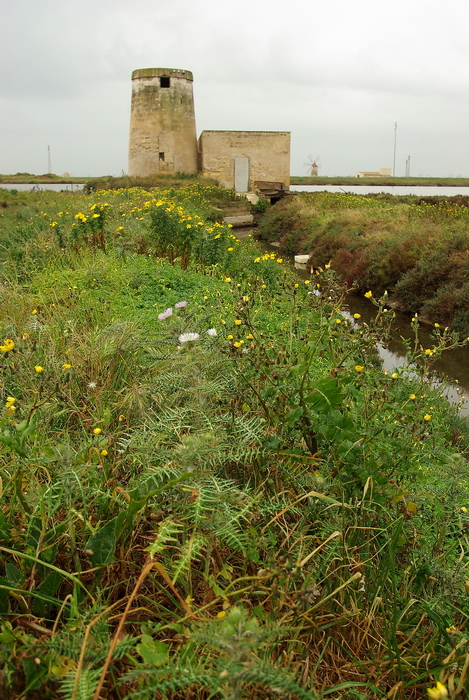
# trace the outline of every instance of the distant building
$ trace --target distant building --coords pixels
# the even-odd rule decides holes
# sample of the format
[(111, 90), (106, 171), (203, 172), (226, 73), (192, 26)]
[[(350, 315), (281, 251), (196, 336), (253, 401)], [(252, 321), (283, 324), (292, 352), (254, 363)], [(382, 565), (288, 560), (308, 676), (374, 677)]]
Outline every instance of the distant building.
[(290, 132), (252, 131), (204, 131), (197, 142), (192, 84), (193, 78), (191, 71), (159, 68), (133, 70), (129, 146), (129, 176), (144, 176), (156, 173), (198, 173), (203, 176), (217, 179), (222, 186), (244, 192), (256, 189), (267, 190), (271, 189), (288, 190), (290, 183)]
[(317, 177), (319, 173), (318, 170), (318, 166), (316, 162), (313, 162), (310, 167), (310, 171), (309, 176), (312, 177)]
[(371, 171), (360, 171), (356, 173), (356, 177), (360, 178), (367, 177), (390, 177), (391, 175), (391, 168), (380, 168), (379, 172)]

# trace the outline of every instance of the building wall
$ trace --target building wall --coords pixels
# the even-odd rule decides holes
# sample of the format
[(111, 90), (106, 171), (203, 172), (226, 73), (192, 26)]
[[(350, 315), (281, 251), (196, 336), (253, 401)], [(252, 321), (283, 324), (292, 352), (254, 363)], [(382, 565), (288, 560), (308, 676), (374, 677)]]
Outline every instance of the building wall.
[[(269, 181), (283, 183), (284, 189), (289, 189), (290, 183), (290, 132), (246, 131), (203, 131), (199, 139), (200, 171), (203, 176), (217, 179), (222, 187), (235, 188), (235, 158), (238, 168), (247, 162), (248, 175), (247, 190), (253, 190), (255, 181)], [(237, 191), (246, 191), (243, 187)]]
[(380, 168), (380, 172), (374, 171), (360, 171), (356, 173), (356, 177), (387, 177), (391, 176), (391, 168)]
[(144, 176), (161, 172), (176, 172), (193, 173), (197, 172), (197, 144), (193, 90), (193, 77), (190, 71), (160, 68), (134, 70), (132, 74), (132, 93), (129, 146), (129, 175)]

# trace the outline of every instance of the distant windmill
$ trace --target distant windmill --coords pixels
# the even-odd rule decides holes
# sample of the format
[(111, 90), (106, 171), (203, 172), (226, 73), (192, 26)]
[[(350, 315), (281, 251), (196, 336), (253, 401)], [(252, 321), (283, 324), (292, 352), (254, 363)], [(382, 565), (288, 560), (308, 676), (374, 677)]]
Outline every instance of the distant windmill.
[(317, 177), (318, 175), (319, 165), (318, 166), (319, 161), (319, 157), (313, 158), (310, 154), (308, 157), (308, 162), (304, 163), (304, 167), (308, 170), (307, 171), (308, 176), (313, 177)]

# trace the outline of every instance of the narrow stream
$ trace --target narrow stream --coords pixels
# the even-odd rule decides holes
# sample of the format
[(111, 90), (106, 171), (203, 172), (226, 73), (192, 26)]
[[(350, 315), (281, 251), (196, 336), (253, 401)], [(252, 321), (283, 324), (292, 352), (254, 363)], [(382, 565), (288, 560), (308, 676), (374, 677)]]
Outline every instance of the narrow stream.
[[(432, 370), (440, 376), (444, 385), (444, 392), (450, 401), (456, 403), (461, 402), (461, 414), (469, 417), (469, 347), (447, 350), (434, 364)], [(402, 338), (413, 340), (414, 334), (410, 324), (410, 316), (396, 310), (392, 336), (386, 347), (378, 346), (378, 351), (383, 363), (383, 367), (391, 372), (398, 367), (406, 363), (405, 347)], [(349, 294), (346, 301), (347, 311), (351, 314), (360, 313), (362, 322), (367, 322), (375, 316), (376, 310), (372, 302), (362, 296)], [(432, 328), (425, 325), (419, 325), (419, 338), (421, 345), (425, 348), (431, 347), (435, 342), (431, 336)], [(309, 274), (304, 267), (295, 265), (301, 278), (309, 278)]]
[[(465, 416), (469, 416), (469, 347), (446, 351), (441, 358), (435, 362), (432, 368), (441, 378), (444, 388), (444, 393), (452, 403), (461, 403), (460, 413)], [(406, 363), (405, 348), (401, 338), (413, 340), (414, 336), (410, 323), (410, 317), (403, 313), (396, 311), (393, 335), (386, 347), (378, 346), (378, 351), (383, 363), (383, 367), (390, 372)], [(374, 317), (376, 309), (372, 303), (363, 296), (350, 294), (347, 298), (347, 311), (351, 314), (360, 313), (362, 322), (367, 322)], [(434, 343), (431, 335), (432, 329), (422, 324), (419, 329), (419, 337), (421, 345), (425, 348), (431, 347)], [(310, 274), (305, 265), (295, 265), (293, 255), (290, 262), (296, 269), (299, 276), (303, 279), (309, 278)], [(273, 245), (260, 241), (256, 242), (265, 250), (271, 252)], [(235, 233), (241, 238), (245, 238), (250, 231), (241, 231)]]
[[(442, 379), (446, 385), (444, 392), (450, 401), (456, 403), (461, 402), (461, 414), (469, 416), (469, 348), (465, 347), (447, 351), (443, 353), (440, 359), (435, 362), (432, 368)], [(378, 351), (383, 362), (383, 367), (390, 371), (406, 362), (405, 351), (402, 337), (413, 341), (414, 337), (410, 324), (409, 316), (397, 311), (392, 336), (386, 347), (378, 346)], [(375, 308), (370, 301), (363, 297), (355, 295), (348, 295), (347, 304), (351, 313), (360, 313), (364, 322), (366, 322), (375, 315)], [(425, 348), (431, 347), (434, 343), (431, 327), (420, 325), (419, 332), (420, 343)]]

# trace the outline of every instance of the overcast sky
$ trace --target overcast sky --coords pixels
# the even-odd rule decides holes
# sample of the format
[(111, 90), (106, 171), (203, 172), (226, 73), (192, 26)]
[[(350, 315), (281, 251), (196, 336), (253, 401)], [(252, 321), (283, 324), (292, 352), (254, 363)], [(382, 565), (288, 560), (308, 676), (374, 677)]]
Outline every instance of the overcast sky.
[(0, 173), (28, 172), (41, 174), (48, 171), (48, 145), (52, 172), (82, 176), (127, 173), (131, 83), (131, 73), (136, 68), (163, 67), (193, 71), (197, 130), (288, 130), (292, 139), (291, 173), (295, 175), (307, 174), (308, 159), (318, 159), (320, 175), (346, 175), (393, 166), (395, 126), (397, 121), (396, 175), (404, 175), (406, 158), (410, 155), (411, 175), (469, 177), (469, 4), (463, 0), (300, 0), (19, 0), (0, 0)]

